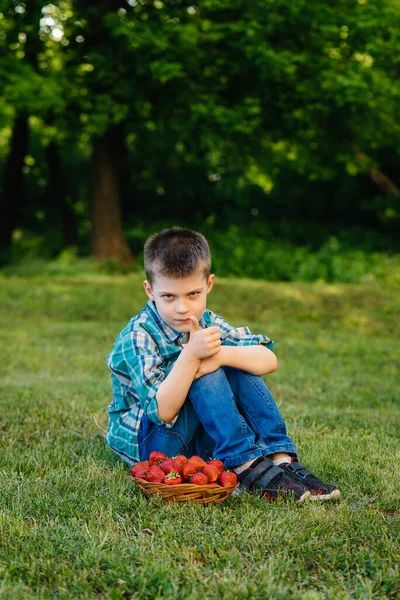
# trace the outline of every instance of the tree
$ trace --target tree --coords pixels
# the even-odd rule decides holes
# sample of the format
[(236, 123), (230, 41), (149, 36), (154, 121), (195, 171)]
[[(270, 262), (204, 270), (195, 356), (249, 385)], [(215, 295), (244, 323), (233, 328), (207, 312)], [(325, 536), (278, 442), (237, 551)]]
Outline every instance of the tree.
[(15, 98), (16, 84), (21, 83), (22, 73), (29, 83), (35, 85), (37, 65), (38, 38), (35, 34), (35, 27), (38, 29), (41, 3), (36, 1), (31, 2), (28, 11), (17, 3), (10, 1), (2, 1), (2, 5), (4, 26), (0, 53), (0, 72), (6, 92), (9, 91), (16, 100), (9, 152), (3, 171), (1, 197), (2, 203), (8, 206), (9, 219), (2, 219), (0, 226), (0, 245), (3, 252), (10, 245), (12, 232), (16, 226), (19, 209), (23, 201), (23, 174), (22, 170), (28, 145), (28, 122), (30, 106), (19, 97)]
[(61, 92), (56, 80), (46, 78), (39, 66), (39, 57), (43, 50), (43, 44), (39, 34), (43, 3), (39, 0), (31, 0), (28, 5), (12, 0), (2, 0), (0, 5), (3, 25), (3, 33), (0, 49), (0, 75), (2, 82), (3, 104), (12, 115), (12, 121), (9, 152), (4, 162), (1, 193), (2, 203), (8, 207), (9, 219), (3, 219), (0, 226), (0, 240), (3, 256), (7, 253), (11, 240), (12, 233), (17, 223), (19, 213), (25, 201), (24, 192), (24, 161), (28, 152), (29, 136), (29, 119), (31, 115), (42, 115), (53, 110), (59, 110), (61, 103)]
[[(59, 0), (51, 4), (31, 2), (24, 18), (36, 23), (36, 49), (29, 60), (24, 49), (28, 36), (18, 19), (17, 2), (0, 0), (8, 31), (6, 41), (0, 39), (0, 72), (3, 76), (5, 93), (0, 101), (0, 123), (9, 124), (12, 118), (17, 133), (17, 115), (32, 115), (27, 122), (45, 151), (36, 159), (49, 164), (47, 196), (34, 187), (34, 191), (45, 204), (57, 195), (57, 215), (67, 223), (65, 207), (83, 205), (90, 194), (93, 255), (130, 264), (131, 258), (122, 227), (140, 218), (151, 219), (185, 215), (187, 219), (234, 217), (241, 221), (256, 206), (261, 219), (296, 219), (298, 215), (315, 220), (378, 223), (380, 218), (393, 223), (398, 213), (398, 174), (400, 130), (397, 117), (400, 43), (397, 34), (400, 19), (396, 0), (379, 0), (379, 4), (360, 0), (342, 0), (336, 5), (323, 1), (255, 0), (250, 4), (241, 0), (205, 0), (201, 3), (178, 0), (131, 0), (124, 5), (116, 0), (89, 3), (82, 0)], [(7, 186), (6, 176), (3, 180), (3, 196), (18, 192), (18, 185)], [(38, 29), (33, 9), (42, 6)], [(91, 194), (86, 192), (89, 168), (91, 162)], [(10, 140), (10, 160), (15, 153)], [(66, 164), (71, 171), (63, 175)]]
[(118, 58), (121, 58), (121, 52), (112, 35), (112, 31), (107, 24), (108, 13), (118, 10), (120, 2), (113, 0), (104, 0), (93, 5), (77, 0), (73, 3), (76, 34), (75, 41), (81, 46), (76, 46), (68, 66), (70, 71), (74, 70), (74, 79), (84, 86), (85, 93), (81, 95), (81, 111), (87, 118), (85, 129), (89, 137), (92, 149), (91, 188), (92, 254), (99, 259), (114, 259), (122, 265), (130, 266), (132, 262), (132, 255), (123, 233), (121, 216), (120, 185), (120, 170), (125, 157), (125, 140), (123, 122), (127, 110), (118, 111), (120, 83), (117, 78), (124, 73), (118, 67)]

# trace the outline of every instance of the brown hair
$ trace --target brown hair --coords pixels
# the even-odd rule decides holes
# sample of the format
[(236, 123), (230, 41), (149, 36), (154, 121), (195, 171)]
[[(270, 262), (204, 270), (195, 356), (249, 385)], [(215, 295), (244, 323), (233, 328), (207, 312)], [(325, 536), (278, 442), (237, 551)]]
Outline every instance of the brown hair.
[(176, 226), (152, 235), (147, 240), (144, 246), (144, 266), (147, 279), (151, 285), (157, 272), (165, 276), (175, 278), (186, 277), (194, 273), (200, 265), (204, 267), (204, 274), (207, 279), (211, 271), (211, 258), (209, 246), (204, 236), (197, 232)]

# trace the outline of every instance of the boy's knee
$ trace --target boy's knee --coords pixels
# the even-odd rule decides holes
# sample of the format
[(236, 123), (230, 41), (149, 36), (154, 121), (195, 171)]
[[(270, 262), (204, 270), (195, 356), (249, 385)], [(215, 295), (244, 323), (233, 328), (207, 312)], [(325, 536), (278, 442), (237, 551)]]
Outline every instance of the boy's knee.
[(248, 379), (261, 380), (263, 378), (259, 375), (255, 375), (244, 370), (233, 367), (224, 367), (226, 373), (228, 377), (243, 377), (243, 376)]
[(204, 375), (198, 379), (193, 381), (191, 387), (193, 386), (197, 389), (202, 387), (206, 387), (213, 386), (213, 389), (217, 385), (219, 381), (221, 381), (226, 377), (225, 374), (224, 367), (220, 367), (215, 371), (206, 375)]

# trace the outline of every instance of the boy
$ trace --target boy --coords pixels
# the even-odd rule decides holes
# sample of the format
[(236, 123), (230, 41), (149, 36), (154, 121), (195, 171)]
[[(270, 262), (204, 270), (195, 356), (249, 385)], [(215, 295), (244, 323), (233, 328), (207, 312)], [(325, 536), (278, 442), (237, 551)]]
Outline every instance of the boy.
[(295, 445), (287, 435), (284, 422), (270, 393), (260, 376), (276, 371), (277, 359), (273, 352), (273, 342), (265, 335), (252, 335), (247, 327), (234, 327), (206, 308), (206, 299), (213, 286), (214, 276), (211, 272), (211, 259), (208, 243), (202, 234), (174, 226), (150, 237), (143, 248), (146, 277), (144, 288), (149, 299), (144, 309), (128, 323), (118, 336), (107, 361), (112, 373), (113, 400), (110, 405), (107, 444), (130, 465), (147, 458), (154, 449), (171, 456), (179, 454), (199, 455), (206, 460), (211, 457), (219, 459), (235, 471), (242, 489), (260, 491), (270, 499), (281, 495), (293, 497), (300, 502), (310, 496), (325, 499), (339, 498), (340, 492), (335, 486), (322, 482), (308, 471), (297, 459)]

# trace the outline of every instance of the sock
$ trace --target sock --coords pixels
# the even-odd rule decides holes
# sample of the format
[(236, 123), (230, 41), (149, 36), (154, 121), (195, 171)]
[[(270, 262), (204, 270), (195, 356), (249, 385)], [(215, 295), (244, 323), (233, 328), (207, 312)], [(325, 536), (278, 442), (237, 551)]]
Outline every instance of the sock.
[(284, 457), (281, 457), (273, 460), (274, 465), (278, 466), (285, 463), (285, 464), (289, 464), (292, 462), (293, 458), (294, 457), (288, 456)]
[(254, 458), (246, 462), (233, 468), (234, 472), (237, 474), (239, 474), (251, 466), (252, 464), (256, 459)]

